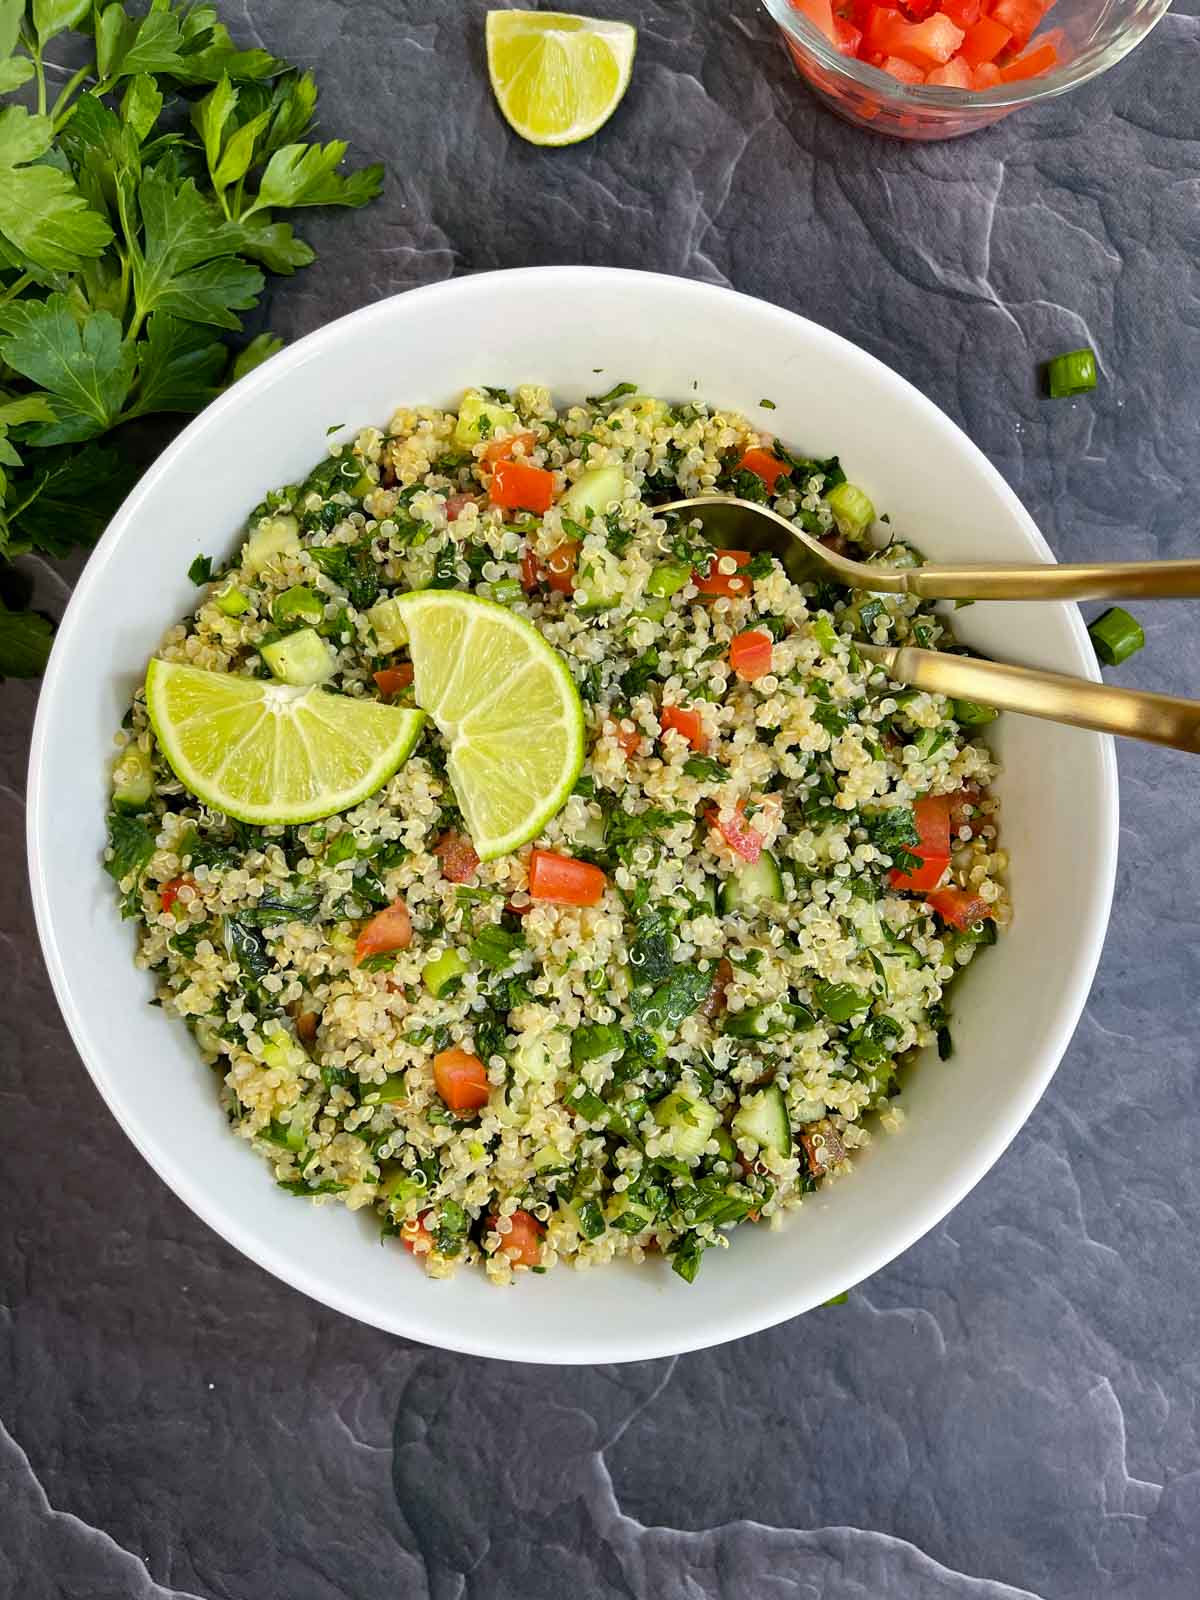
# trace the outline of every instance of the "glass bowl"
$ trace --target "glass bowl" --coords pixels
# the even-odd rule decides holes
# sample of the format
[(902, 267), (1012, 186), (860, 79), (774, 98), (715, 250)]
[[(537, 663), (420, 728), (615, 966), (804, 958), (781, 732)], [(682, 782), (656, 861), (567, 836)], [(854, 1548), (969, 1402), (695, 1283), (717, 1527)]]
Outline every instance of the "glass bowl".
[(778, 27), (797, 70), (822, 100), (845, 119), (867, 129), (899, 138), (929, 140), (958, 137), (990, 125), (1015, 110), (1067, 92), (1111, 68), (1141, 42), (1169, 8), (1170, 0), (1056, 0), (1033, 39), (1052, 29), (1062, 30), (1061, 65), (1043, 75), (981, 91), (903, 83), (865, 62), (842, 55), (789, 0), (761, 0)]

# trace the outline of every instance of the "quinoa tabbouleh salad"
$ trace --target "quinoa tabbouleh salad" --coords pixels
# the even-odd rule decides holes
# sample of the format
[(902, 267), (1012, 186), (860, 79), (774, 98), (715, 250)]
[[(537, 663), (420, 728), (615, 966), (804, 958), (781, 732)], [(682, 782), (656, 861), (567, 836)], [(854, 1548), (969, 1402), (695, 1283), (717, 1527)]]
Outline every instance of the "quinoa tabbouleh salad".
[[(290, 1194), (365, 1208), (437, 1278), (476, 1262), (498, 1283), (566, 1261), (578, 1267), (662, 1253), (686, 1280), (738, 1224), (774, 1227), (868, 1141), (867, 1113), (894, 1129), (898, 1074), (926, 1044), (951, 1054), (947, 985), (1009, 918), (988, 750), (970, 736), (994, 712), (893, 685), (855, 650), (855, 638), (955, 649), (944, 618), (914, 598), (791, 583), (774, 557), (711, 550), (695, 525), (654, 505), (712, 490), (756, 498), (837, 547), (892, 564), (921, 560), (898, 539), (876, 551), (873, 507), (833, 461), (802, 460), (737, 414), (656, 400), (623, 383), (606, 396), (558, 410), (542, 386), (468, 391), (457, 411), (404, 407), (253, 509), (238, 557), (216, 577), (204, 561), (191, 574), (208, 587), (194, 615), (169, 630), (119, 735), (106, 866), (139, 933), (137, 964), (157, 975), (159, 1004), (186, 1022), (216, 1073), (224, 1113)], [(226, 756), (243, 726), (194, 708), (168, 730), (164, 680), (231, 703), (298, 708), (380, 739), (348, 807), (312, 820), (247, 821), (200, 799), (177, 776), (187, 726)], [(444, 679), (470, 698), (474, 673), (503, 673), (479, 628), (523, 653), (505, 690), (460, 716), (508, 765), (467, 771)], [(312, 784), (326, 747), (314, 721), (267, 773), (276, 784)], [(492, 802), (531, 817), (537, 834), (498, 854), (486, 832)]]

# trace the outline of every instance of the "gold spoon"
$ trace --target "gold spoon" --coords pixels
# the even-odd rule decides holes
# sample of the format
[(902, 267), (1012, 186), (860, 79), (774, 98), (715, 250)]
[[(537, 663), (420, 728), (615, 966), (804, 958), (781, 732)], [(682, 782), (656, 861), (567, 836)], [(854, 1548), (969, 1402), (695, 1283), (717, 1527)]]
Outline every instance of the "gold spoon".
[[(902, 569), (870, 564), (842, 556), (767, 507), (733, 497), (713, 495), (682, 500), (655, 507), (655, 514), (679, 513), (701, 522), (706, 536), (715, 547), (777, 554), (793, 582), (831, 581), (850, 588), (938, 599), (1074, 600), (1120, 598), (1200, 598), (1200, 561), (1186, 560), (1137, 563), (928, 565)], [(896, 681), (932, 692), (1097, 731), (1115, 733), (1200, 754), (1200, 701), (1117, 688), (1064, 675), (907, 646), (881, 647), (858, 643), (855, 647)]]

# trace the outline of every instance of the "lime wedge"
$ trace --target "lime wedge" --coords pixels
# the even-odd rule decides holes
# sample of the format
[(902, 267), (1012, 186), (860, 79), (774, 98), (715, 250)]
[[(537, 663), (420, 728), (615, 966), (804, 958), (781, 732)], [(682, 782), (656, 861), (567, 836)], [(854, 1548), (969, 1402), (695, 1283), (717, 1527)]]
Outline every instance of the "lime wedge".
[(380, 788), (410, 754), (425, 719), (425, 713), (328, 692), (317, 686), (293, 686), (153, 659), (146, 676), (146, 705), (157, 741), (177, 778), (204, 803), (236, 819), (253, 824), (291, 824), (318, 819), (351, 808)]
[(561, 13), (508, 10), (488, 12), (486, 24), (487, 59), (491, 83), (502, 113), (517, 133), (538, 146), (559, 146), (578, 142), (594, 134), (611, 116), (628, 88), (636, 46), (636, 30), (627, 24)]
[(431, 714), (449, 745), (447, 770), (476, 851), (483, 861), (511, 852), (533, 837), (564, 804), (576, 781), (585, 752), (582, 706), (566, 662), (528, 622), (499, 605), (459, 591), (429, 590), (398, 597), (397, 606), (408, 634), (417, 703)]

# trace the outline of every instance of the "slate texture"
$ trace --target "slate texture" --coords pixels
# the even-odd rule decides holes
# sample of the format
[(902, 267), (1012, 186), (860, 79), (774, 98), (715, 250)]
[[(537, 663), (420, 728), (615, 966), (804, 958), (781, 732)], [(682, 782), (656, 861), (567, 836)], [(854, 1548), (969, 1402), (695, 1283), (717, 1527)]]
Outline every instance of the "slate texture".
[[(62, 1027), (37, 951), (23, 870), (23, 776), (36, 687), (0, 687), (0, 899), (7, 1000), (0, 1017), (0, 1596), (32, 1600), (380, 1600), (616, 1600), (1194, 1600), (1200, 1592), (1200, 1173), (1197, 769), (1182, 755), (1122, 747), (1122, 860), (1112, 930), (1088, 1012), (1049, 1093), (1002, 1162), (943, 1226), (835, 1309), (711, 1353), (621, 1369), (541, 1370), (461, 1359), (399, 1342), (311, 1305), (221, 1244), (149, 1172), (100, 1103)], [(508, 134), (486, 90), (479, 0), (248, 0), (223, 7), (239, 34), (319, 70), (327, 128), (391, 168), (386, 196), (368, 212), (311, 219), (319, 264), (275, 291), (268, 324), (289, 337), (387, 293), (461, 272), (539, 262), (623, 263), (723, 282), (804, 312), (879, 354), (961, 422), (1022, 495), (1062, 557), (1180, 555), (1196, 549), (1200, 420), (1200, 108), (1196, 0), (1185, 0), (1133, 57), (1094, 85), (961, 143), (907, 148), (842, 126), (796, 83), (753, 0), (608, 0), (596, 9), (640, 23), (639, 61), (626, 103), (603, 134), (575, 151), (538, 152)], [(1200, 694), (1198, 608), (1145, 606), (1148, 647), (1120, 676), (1130, 684)], [(1104, 377), (1093, 399), (1050, 405), (1036, 398), (1035, 362), (1085, 342), (1099, 350)], [(61, 610), (67, 585), (46, 566), (33, 568), (43, 603)]]

